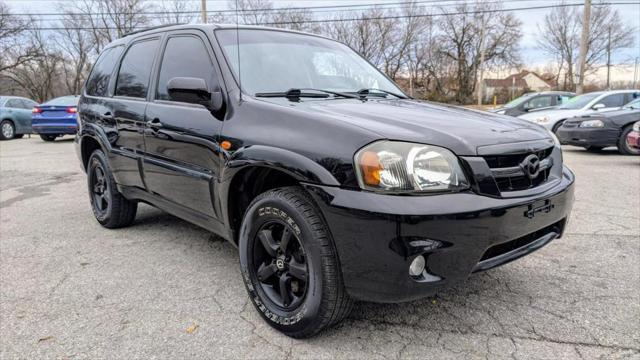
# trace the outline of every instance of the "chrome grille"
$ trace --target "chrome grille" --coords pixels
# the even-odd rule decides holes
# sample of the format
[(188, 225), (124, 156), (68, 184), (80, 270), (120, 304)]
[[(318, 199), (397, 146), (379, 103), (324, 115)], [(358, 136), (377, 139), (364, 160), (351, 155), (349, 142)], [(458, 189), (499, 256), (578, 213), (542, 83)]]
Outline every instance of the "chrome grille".
[[(529, 189), (541, 185), (547, 181), (553, 164), (553, 158), (550, 156), (554, 148), (551, 147), (540, 151), (506, 155), (495, 155), (483, 157), (489, 167), (500, 192), (517, 191)], [(535, 162), (537, 165), (528, 164)]]

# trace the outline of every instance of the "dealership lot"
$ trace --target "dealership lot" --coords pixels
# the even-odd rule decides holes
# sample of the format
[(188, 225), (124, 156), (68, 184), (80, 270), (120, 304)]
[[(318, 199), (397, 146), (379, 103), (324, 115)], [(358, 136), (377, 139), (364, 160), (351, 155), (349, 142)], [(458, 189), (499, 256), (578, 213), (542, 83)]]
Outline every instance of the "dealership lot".
[(428, 299), (404, 304), (357, 304), (351, 316), (337, 327), (308, 340), (292, 340), (267, 327), (248, 301), (238, 270), (236, 248), (203, 230), (148, 206), (141, 206), (136, 223), (128, 229), (104, 230), (92, 217), (86, 192), (86, 182), (73, 149), (73, 139), (69, 137), (48, 144), (36, 138), (0, 142), (0, 358), (183, 358), (187, 357), (316, 358), (509, 358), (640, 358), (640, 157), (621, 156), (614, 150), (593, 154), (572, 146), (564, 149), (565, 162), (577, 175), (576, 200), (566, 236), (518, 262), (471, 277), (468, 281)]

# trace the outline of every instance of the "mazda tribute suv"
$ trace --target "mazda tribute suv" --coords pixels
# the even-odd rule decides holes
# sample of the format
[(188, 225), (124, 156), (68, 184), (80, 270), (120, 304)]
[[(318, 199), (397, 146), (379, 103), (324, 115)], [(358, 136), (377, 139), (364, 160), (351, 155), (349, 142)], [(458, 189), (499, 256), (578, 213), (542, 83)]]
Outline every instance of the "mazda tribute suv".
[(87, 80), (78, 107), (77, 152), (86, 173), (91, 207), (96, 220), (106, 228), (120, 228), (134, 223), (138, 202), (145, 202), (215, 233), (238, 248), (242, 278), (252, 304), (268, 324), (292, 337), (309, 337), (346, 317), (355, 301), (398, 302), (422, 298), (468, 277), (531, 253), (562, 236), (572, 207), (574, 176), (564, 165), (557, 137), (539, 125), (507, 116), (415, 100), (349, 47), (324, 37), (297, 32), (245, 26), (181, 25), (144, 30), (114, 41), (102, 51)]

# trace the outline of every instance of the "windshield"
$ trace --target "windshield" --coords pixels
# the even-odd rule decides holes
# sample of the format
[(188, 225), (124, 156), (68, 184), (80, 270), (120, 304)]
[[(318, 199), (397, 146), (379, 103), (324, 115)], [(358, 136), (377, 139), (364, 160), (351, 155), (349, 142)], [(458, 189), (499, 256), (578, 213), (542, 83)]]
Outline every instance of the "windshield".
[[(245, 29), (216, 30), (215, 34), (223, 49), (224, 54), (234, 73), (236, 79), (240, 79), (242, 90), (253, 95), (257, 93), (284, 92), (290, 89), (319, 89), (337, 92), (355, 92), (362, 89), (378, 89), (394, 93), (404, 94), (397, 86), (350, 48), (340, 43), (315, 36), (278, 31)], [(238, 77), (238, 37), (240, 45), (240, 74)]]
[(624, 109), (634, 109), (632, 110), (640, 109), (640, 98), (630, 102), (624, 106)]
[(586, 106), (590, 102), (601, 94), (599, 93), (590, 93), (588, 94), (580, 95), (569, 99), (567, 103), (560, 106), (559, 109), (580, 109)]
[(71, 96), (63, 96), (65, 97), (60, 97), (52, 99), (41, 105), (62, 106), (77, 106), (79, 99), (79, 97)]
[(511, 108), (515, 107), (519, 105), (527, 100), (529, 100), (533, 94), (525, 94), (505, 104), (503, 107), (507, 108)]

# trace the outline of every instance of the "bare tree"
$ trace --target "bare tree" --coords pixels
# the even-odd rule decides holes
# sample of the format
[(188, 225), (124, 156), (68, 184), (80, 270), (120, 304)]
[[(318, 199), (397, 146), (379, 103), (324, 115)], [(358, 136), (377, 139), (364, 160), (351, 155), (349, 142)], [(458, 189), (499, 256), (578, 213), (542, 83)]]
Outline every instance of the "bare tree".
[(198, 16), (197, 11), (198, 9), (197, 4), (192, 1), (186, 0), (162, 0), (158, 10), (162, 13), (159, 18), (159, 22), (162, 24), (182, 24), (194, 22)]
[(74, 11), (81, 13), (83, 17), (86, 21), (92, 37), (94, 49), (96, 53), (101, 52), (105, 45), (120, 37), (130, 32), (144, 27), (150, 25), (152, 21), (146, 14), (152, 9), (151, 4), (142, 0), (78, 0)]
[(44, 36), (42, 31), (34, 29), (29, 31), (29, 45), (37, 50), (40, 55), (33, 58), (5, 72), (7, 78), (14, 83), (21, 89), (31, 98), (39, 102), (42, 102), (52, 97), (56, 94), (55, 89), (57, 79), (62, 59), (60, 54), (47, 48), (46, 44), (51, 40)]
[[(582, 13), (578, 8), (558, 7), (545, 16), (543, 23), (539, 25), (540, 35), (538, 39), (538, 47), (548, 55), (553, 57), (558, 62), (558, 69), (556, 75), (558, 84), (563, 73), (562, 89), (574, 89), (573, 80), (579, 46), (580, 32), (582, 25)], [(601, 62), (609, 50), (612, 54), (618, 50), (632, 45), (636, 29), (623, 23), (617, 11), (612, 10), (609, 5), (594, 5), (590, 18), (590, 30), (587, 43), (587, 55), (584, 69), (588, 72), (593, 71), (597, 63)]]
[(9, 8), (5, 3), (0, 1), (0, 72), (6, 71), (32, 60), (40, 55), (39, 49), (30, 43), (25, 41), (28, 36), (28, 30), (33, 27), (33, 21), (31, 18), (23, 19), (12, 14)]
[[(492, 11), (499, 8), (500, 4), (486, 3), (477, 3), (472, 5), (466, 3), (456, 6), (456, 14), (449, 15), (445, 14), (441, 17), (440, 25), (442, 29), (441, 41), (444, 54), (456, 63), (456, 100), (461, 103), (469, 102), (475, 90), (476, 78), (480, 61), (481, 43), (481, 33), (485, 36), (485, 55), (484, 59), (486, 64), (497, 64), (506, 63), (515, 65), (519, 63), (518, 43), (521, 36), (521, 23), (512, 13), (506, 12), (497, 13)], [(481, 31), (480, 26), (484, 21), (485, 29)], [(483, 19), (483, 16), (488, 16), (488, 19)], [(442, 13), (447, 12), (443, 8)]]
[(58, 30), (54, 39), (56, 46), (61, 52), (60, 56), (63, 58), (61, 69), (64, 74), (64, 83), (67, 93), (74, 94), (79, 94), (90, 67), (90, 59), (91, 51), (94, 45), (92, 41), (91, 34), (83, 29), (89, 24), (85, 17), (68, 11), (61, 22), (61, 30)]

